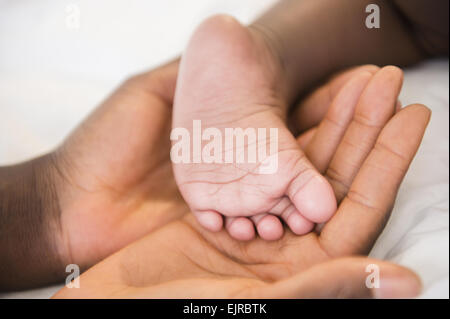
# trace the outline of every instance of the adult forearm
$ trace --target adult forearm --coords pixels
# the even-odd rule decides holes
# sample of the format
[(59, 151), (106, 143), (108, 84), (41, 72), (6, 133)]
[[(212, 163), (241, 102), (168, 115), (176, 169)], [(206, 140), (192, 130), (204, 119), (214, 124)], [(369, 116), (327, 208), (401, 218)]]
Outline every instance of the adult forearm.
[[(304, 91), (325, 77), (337, 71), (351, 66), (370, 63), (380, 65), (393, 64), (402, 66), (414, 63), (424, 58), (426, 54), (409, 28), (404, 17), (398, 13), (398, 9), (390, 1), (376, 0), (283, 0), (254, 22), (253, 26), (263, 31), (279, 56), (284, 67), (287, 79), (290, 86), (289, 91), (293, 96)], [(377, 4), (380, 9), (380, 28), (368, 28), (365, 23), (368, 15), (365, 8), (370, 4)]]
[(51, 156), (47, 155), (19, 165), (0, 168), (0, 290), (14, 290), (33, 287), (53, 282), (64, 277), (64, 269), (61, 262), (55, 236), (59, 230), (59, 210), (54, 179), (55, 175), (51, 166)]

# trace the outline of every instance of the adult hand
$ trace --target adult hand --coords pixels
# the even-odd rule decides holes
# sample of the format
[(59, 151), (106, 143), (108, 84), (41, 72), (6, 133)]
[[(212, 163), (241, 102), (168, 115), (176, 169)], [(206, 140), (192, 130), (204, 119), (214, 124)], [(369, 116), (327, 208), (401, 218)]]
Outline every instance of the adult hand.
[[(397, 190), (419, 146), (430, 116), (429, 109), (420, 105), (411, 105), (395, 114), (395, 107), (402, 80), (402, 72), (395, 68), (387, 67), (375, 72), (358, 72), (333, 97), (330, 108), (320, 126), (300, 137), (299, 142), (313, 163), (329, 178), (340, 203), (335, 216), (318, 232), (297, 237), (288, 231), (279, 241), (268, 242), (258, 239), (248, 242), (235, 241), (224, 231), (213, 233), (206, 231), (196, 223), (190, 214), (166, 225), (130, 245), (96, 265), (81, 276), (81, 289), (62, 289), (55, 297), (86, 297), (207, 298), (238, 298), (373, 297), (413, 297), (420, 292), (420, 281), (410, 270), (389, 263), (353, 256), (367, 254), (383, 228), (394, 202)], [(380, 268), (380, 289), (370, 289), (365, 285), (367, 264), (377, 264)]]
[(90, 266), (133, 241), (161, 226), (183, 215), (188, 210), (174, 182), (169, 154), (172, 104), (178, 68), (178, 60), (150, 72), (135, 76), (128, 80), (85, 120), (52, 156), (56, 178), (56, 186), (60, 209), (58, 234), (55, 240), (60, 247), (63, 265), (76, 264), (83, 268)]

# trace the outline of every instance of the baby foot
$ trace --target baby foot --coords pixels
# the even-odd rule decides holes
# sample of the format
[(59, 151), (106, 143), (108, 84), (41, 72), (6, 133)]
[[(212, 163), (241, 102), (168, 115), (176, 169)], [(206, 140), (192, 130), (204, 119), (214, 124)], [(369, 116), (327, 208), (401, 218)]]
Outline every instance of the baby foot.
[[(226, 217), (225, 226), (232, 237), (242, 240), (252, 239), (255, 233), (254, 223), (260, 236), (268, 241), (282, 237), (283, 229), (280, 217), (295, 234), (304, 234), (311, 231), (315, 224), (327, 221), (336, 210), (336, 201), (332, 188), (324, 177), (318, 173), (306, 158), (285, 123), (286, 102), (282, 92), (283, 87), (280, 64), (258, 31), (244, 27), (232, 17), (220, 15), (208, 19), (199, 26), (192, 37), (183, 56), (179, 71), (174, 105), (172, 138), (173, 144), (171, 155), (174, 162), (174, 174), (181, 193), (201, 225), (212, 231), (219, 231), (223, 225), (222, 215)], [(257, 152), (263, 149), (267, 155), (271, 149), (276, 151), (267, 157), (254, 155), (256, 144)], [(237, 136), (226, 139), (233, 131)], [(245, 137), (239, 142), (238, 134)]]

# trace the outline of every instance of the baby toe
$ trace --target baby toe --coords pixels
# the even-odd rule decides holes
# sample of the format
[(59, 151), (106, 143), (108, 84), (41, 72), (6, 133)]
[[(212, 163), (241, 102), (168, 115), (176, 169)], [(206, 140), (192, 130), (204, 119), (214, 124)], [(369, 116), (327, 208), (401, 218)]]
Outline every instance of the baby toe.
[(293, 233), (297, 235), (301, 235), (306, 234), (312, 231), (314, 227), (314, 223), (302, 216), (298, 210), (293, 205), (285, 210), (281, 217), (288, 226)]
[(283, 226), (278, 217), (270, 214), (264, 214), (262, 215), (251, 217), (256, 226), (259, 236), (263, 239), (269, 241), (277, 240), (281, 238), (283, 234)]
[(204, 228), (213, 232), (217, 232), (221, 230), (223, 225), (223, 220), (222, 215), (214, 211), (196, 211), (198, 212), (193, 212), (193, 213), (200, 225), (204, 227)]
[(248, 218), (244, 217), (226, 217), (225, 226), (230, 236), (237, 240), (246, 241), (253, 239), (255, 236), (255, 232), (253, 223)]

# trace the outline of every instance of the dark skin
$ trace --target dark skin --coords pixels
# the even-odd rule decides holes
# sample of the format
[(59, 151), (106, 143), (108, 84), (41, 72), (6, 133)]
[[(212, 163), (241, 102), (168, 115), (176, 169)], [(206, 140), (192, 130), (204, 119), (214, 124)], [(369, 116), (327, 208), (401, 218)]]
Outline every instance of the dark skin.
[[(419, 0), (380, 0), (376, 1), (368, 0), (355, 1), (351, 0), (334, 1), (328, 0), (307, 1), (287, 0), (280, 2), (255, 21), (252, 25), (262, 32), (286, 71), (287, 85), (292, 98), (300, 96), (328, 76), (342, 69), (363, 64), (408, 66), (419, 62), (427, 58), (439, 56), (448, 56), (449, 44), (449, 2), (444, 0), (429, 1)], [(307, 127), (318, 122), (325, 112), (314, 107), (310, 109), (297, 109), (289, 120)], [(364, 9), (370, 4), (377, 4), (380, 9), (380, 29), (367, 29), (364, 21), (368, 15)]]
[[(0, 271), (5, 275), (0, 278), (0, 286), (2, 290), (20, 288), (25, 284), (30, 287), (38, 286), (43, 282), (52, 282), (57, 278), (61, 278), (61, 266), (59, 257), (60, 253), (55, 242), (54, 234), (59, 228), (60, 209), (57, 199), (56, 188), (54, 183), (55, 175), (52, 169), (53, 155), (50, 154), (22, 164), (0, 168), (0, 254), (1, 258)], [(34, 267), (28, 266), (31, 261)]]
[[(14, 290), (40, 286), (61, 280), (66, 276), (65, 265), (75, 263), (86, 269), (119, 249), (187, 212), (184, 203), (169, 198), (176, 186), (164, 165), (166, 158), (151, 156), (154, 150), (169, 147), (147, 132), (153, 128), (147, 125), (155, 115), (139, 105), (151, 105), (161, 111), (164, 116), (169, 116), (178, 65), (174, 63), (165, 68), (137, 76), (129, 81), (112, 95), (61, 147), (46, 156), (18, 165), (0, 168), (0, 283), (0, 290)], [(347, 67), (364, 63), (410, 65), (429, 57), (448, 54), (448, 1), (377, 1), (381, 9), (381, 28), (370, 30), (360, 26), (366, 18), (365, 6), (374, 1), (331, 0), (309, 1), (284, 0), (254, 23), (253, 27), (258, 30), (281, 60), (286, 72), (286, 77), (292, 97), (301, 95), (331, 74)], [(296, 132), (301, 132), (317, 124), (329, 105), (308, 103), (297, 108), (293, 117)], [(125, 125), (118, 129), (110, 112), (111, 107), (117, 109), (115, 113)], [(159, 211), (157, 218), (147, 219), (148, 211)], [(155, 129), (167, 133), (171, 125), (165, 124)], [(159, 192), (162, 180), (167, 181), (166, 192)], [(99, 122), (104, 123), (99, 128), (93, 124)], [(121, 112), (121, 108), (127, 108), (127, 112)], [(84, 235), (77, 237), (77, 231)]]

